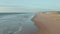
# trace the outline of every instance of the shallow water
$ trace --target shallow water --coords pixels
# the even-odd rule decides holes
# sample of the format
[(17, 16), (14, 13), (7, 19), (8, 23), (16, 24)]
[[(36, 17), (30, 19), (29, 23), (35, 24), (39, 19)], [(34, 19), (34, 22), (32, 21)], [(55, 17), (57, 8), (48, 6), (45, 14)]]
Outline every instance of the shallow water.
[(4, 13), (2, 14), (0, 14), (0, 34), (32, 34), (36, 29), (36, 28), (33, 24), (35, 23), (32, 23), (31, 18), (34, 14), (29, 14), (31, 13), (27, 14), (12, 14), (8, 13), (10, 14), (6, 13), (8, 14)]

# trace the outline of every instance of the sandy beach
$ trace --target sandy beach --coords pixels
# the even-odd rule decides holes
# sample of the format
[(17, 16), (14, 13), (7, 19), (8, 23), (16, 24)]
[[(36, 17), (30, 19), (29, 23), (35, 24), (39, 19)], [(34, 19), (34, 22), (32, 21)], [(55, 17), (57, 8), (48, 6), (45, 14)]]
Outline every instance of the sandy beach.
[[(50, 33), (57, 34), (58, 33), (59, 34), (60, 32), (60, 13), (58, 12), (48, 12), (44, 13), (37, 13), (37, 15), (35, 17), (36, 20), (34, 21), (38, 21), (37, 24), (38, 25), (40, 25), (42, 23), (42, 25), (43, 23), (45, 27), (46, 27), (49, 32), (50, 30)], [(40, 23), (38, 22), (42, 22), (41, 23)]]

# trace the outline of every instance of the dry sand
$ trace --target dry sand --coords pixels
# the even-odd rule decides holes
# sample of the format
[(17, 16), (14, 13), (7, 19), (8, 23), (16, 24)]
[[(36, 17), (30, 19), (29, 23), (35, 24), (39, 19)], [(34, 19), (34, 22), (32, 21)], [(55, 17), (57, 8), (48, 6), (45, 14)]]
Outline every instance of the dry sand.
[[(40, 12), (42, 13), (37, 13), (38, 17), (37, 21), (39, 21), (43, 24), (44, 24), (46, 28), (47, 26), (47, 29), (51, 32), (49, 33), (58, 34), (60, 33), (60, 12), (45, 12), (47, 13)], [(39, 22), (38, 24), (40, 24)]]

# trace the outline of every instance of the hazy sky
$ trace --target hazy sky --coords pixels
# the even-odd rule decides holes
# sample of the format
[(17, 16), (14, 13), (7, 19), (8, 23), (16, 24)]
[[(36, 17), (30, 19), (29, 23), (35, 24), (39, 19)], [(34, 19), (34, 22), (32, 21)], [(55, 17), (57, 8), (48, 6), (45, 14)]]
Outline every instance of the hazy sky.
[[(43, 10), (44, 9), (45, 10), (49, 10), (47, 9), (52, 10), (60, 10), (60, 0), (0, 0), (0, 9), (1, 11), (0, 12), (5, 12), (3, 11), (7, 10), (11, 11), (9, 10), (15, 11), (19, 9), (20, 11), (24, 10), (22, 11), (27, 11), (34, 10), (32, 11), (36, 10), (40, 10), (38, 9)], [(1, 8), (2, 8), (2, 9), (1, 10)], [(9, 9), (8, 10), (8, 8), (9, 8)], [(17, 9), (16, 10), (16, 8), (17, 8)]]

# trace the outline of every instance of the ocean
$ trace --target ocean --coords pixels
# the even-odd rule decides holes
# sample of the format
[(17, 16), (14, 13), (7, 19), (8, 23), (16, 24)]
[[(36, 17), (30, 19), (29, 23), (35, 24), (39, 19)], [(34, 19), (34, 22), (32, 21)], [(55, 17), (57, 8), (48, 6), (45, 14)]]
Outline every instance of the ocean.
[(36, 28), (34, 24), (31, 20), (31, 19), (34, 14), (32, 13), (0, 13), (0, 34), (31, 34), (36, 31)]

